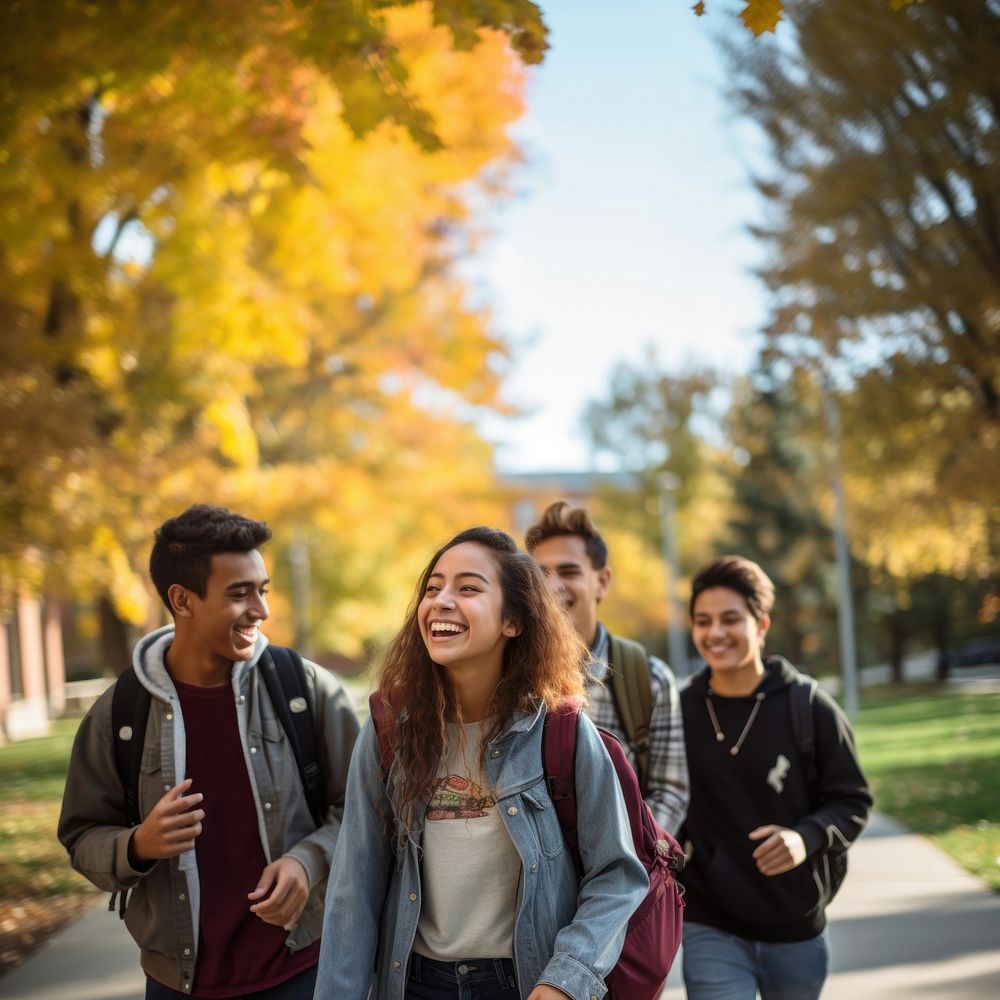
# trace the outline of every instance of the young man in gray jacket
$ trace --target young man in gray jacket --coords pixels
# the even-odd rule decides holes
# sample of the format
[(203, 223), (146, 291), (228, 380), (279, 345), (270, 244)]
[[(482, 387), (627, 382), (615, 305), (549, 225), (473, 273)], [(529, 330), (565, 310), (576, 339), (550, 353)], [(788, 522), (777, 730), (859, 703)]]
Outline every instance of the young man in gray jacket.
[(309, 706), (292, 704), (292, 711), (310, 710), (315, 725), (327, 810), (318, 827), (310, 811), (291, 744), (273, 706), (258, 666), (268, 642), (259, 629), (268, 616), (268, 572), (258, 548), (272, 536), (266, 524), (202, 503), (161, 525), (149, 560), (152, 579), (175, 622), (140, 639), (132, 658), (136, 677), (151, 697), (144, 741), (138, 788), (140, 823), (131, 826), (123, 781), (119, 776), (114, 741), (129, 733), (112, 733), (112, 686), (82, 720), (72, 751), (58, 832), (75, 868), (102, 890), (132, 893), (123, 917), (140, 950), (140, 962), (147, 977), (146, 1000), (182, 997), (310, 1000), (313, 992), (327, 876), (341, 822), (348, 765), (359, 727), (345, 690), (329, 672), (303, 660)]

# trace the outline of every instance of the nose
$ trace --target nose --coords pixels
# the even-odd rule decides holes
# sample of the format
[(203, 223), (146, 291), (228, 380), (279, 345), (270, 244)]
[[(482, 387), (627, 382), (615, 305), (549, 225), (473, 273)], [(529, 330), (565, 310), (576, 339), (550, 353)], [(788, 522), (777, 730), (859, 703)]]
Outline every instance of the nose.
[(455, 603), (453, 594), (450, 585), (444, 585), (436, 593), (432, 602), (432, 607), (437, 608), (453, 608)]
[(257, 593), (255, 598), (251, 605), (251, 611), (258, 616), (261, 621), (269, 619), (269, 608), (265, 594)]

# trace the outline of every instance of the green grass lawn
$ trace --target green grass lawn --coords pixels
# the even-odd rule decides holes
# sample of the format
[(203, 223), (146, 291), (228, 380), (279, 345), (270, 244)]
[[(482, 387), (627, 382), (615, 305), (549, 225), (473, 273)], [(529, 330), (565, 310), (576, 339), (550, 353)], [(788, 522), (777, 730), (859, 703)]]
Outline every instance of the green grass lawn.
[(0, 800), (4, 804), (0, 824), (0, 973), (13, 966), (50, 934), (97, 898), (97, 890), (70, 868), (66, 853), (55, 837), (67, 761), (78, 720), (57, 721), (50, 736), (16, 743), (0, 749)]
[(877, 808), (918, 832), (928, 836), (949, 855), (996, 890), (1000, 890), (1000, 693), (956, 693), (950, 690), (924, 689), (909, 693), (888, 692), (866, 699), (855, 727), (863, 766), (873, 785)]

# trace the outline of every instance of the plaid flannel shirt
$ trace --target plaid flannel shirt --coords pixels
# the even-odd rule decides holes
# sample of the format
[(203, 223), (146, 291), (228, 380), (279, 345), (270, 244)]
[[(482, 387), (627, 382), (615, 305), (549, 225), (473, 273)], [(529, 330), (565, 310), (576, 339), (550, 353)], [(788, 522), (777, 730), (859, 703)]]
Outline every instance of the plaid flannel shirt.
[[(648, 786), (645, 799), (658, 823), (676, 836), (685, 817), (689, 799), (689, 780), (680, 704), (675, 678), (671, 670), (662, 660), (650, 654), (649, 659), (653, 705), (649, 732), (650, 742)], [(600, 623), (588, 671), (588, 714), (595, 724), (610, 731), (621, 740), (630, 760), (635, 763), (614, 702), (610, 685), (605, 683), (608, 672), (609, 633)]]

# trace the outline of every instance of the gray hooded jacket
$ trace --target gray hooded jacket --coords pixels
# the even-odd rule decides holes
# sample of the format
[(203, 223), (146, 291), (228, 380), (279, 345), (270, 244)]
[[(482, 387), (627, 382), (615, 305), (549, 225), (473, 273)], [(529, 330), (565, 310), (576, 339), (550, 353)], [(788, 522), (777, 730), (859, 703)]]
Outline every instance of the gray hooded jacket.
[[(111, 723), (112, 686), (99, 699), (81, 722), (71, 754), (57, 836), (69, 853), (73, 867), (99, 888), (110, 892), (132, 889), (124, 921), (140, 948), (142, 970), (160, 982), (180, 992), (191, 992), (197, 959), (200, 900), (200, 883), (195, 850), (138, 871), (129, 863), (128, 846), (131, 833), (122, 785), (116, 768)], [(231, 677), (247, 769), (255, 802), (260, 840), (268, 863), (286, 855), (299, 861), (308, 875), (311, 893), (299, 920), (286, 939), (292, 952), (310, 945), (320, 935), (329, 867), (341, 825), (348, 767), (360, 726), (345, 690), (331, 673), (304, 660), (309, 697), (317, 726), (328, 808), (324, 823), (316, 828), (305, 799), (292, 750), (256, 666), (268, 640), (260, 634), (251, 660), (234, 663)], [(185, 729), (179, 699), (163, 660), (173, 638), (173, 626), (165, 626), (140, 639), (132, 656), (136, 676), (152, 695), (141, 764), (139, 799), (141, 814), (145, 817), (164, 793), (185, 777)]]

